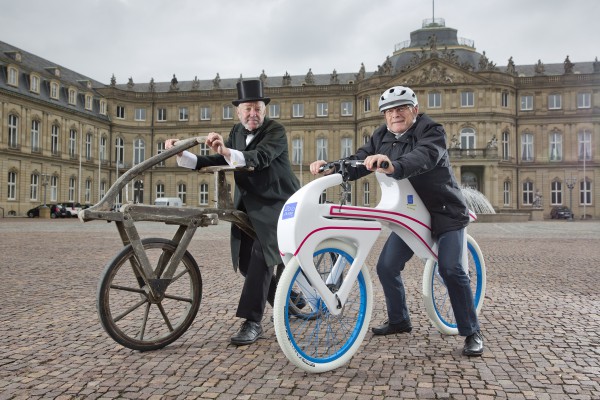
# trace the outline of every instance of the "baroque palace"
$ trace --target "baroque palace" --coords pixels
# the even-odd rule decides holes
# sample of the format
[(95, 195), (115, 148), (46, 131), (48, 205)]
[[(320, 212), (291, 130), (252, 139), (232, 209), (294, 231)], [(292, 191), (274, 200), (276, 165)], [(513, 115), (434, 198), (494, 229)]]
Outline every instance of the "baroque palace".
[[(356, 73), (320, 73), (309, 70), (306, 75), (258, 76), (265, 84), (265, 95), (271, 98), (267, 115), (282, 122), (288, 133), (290, 156), (302, 184), (312, 179), (307, 166), (316, 159), (332, 160), (347, 156), (361, 146), (383, 119), (377, 108), (378, 98), (385, 89), (397, 85), (410, 86), (418, 95), (420, 110), (445, 126), (453, 168), (461, 184), (482, 191), (497, 212), (527, 213), (537, 208), (549, 219), (552, 206), (561, 205), (572, 207), (576, 218), (600, 218), (600, 61), (572, 62), (567, 55), (561, 63), (517, 65), (511, 58), (501, 67), (476, 50), (473, 41), (458, 37), (457, 30), (445, 26), (444, 19), (425, 20), (421, 28), (412, 32), (409, 40), (398, 44), (375, 71), (366, 71), (363, 64)], [(227, 136), (236, 120), (231, 100), (236, 99), (238, 77), (183, 81), (157, 82), (118, 84), (114, 76), (107, 85), (5, 43), (0, 41), (0, 211), (7, 216), (22, 216), (39, 204), (73, 202), (95, 204), (122, 173), (147, 158), (164, 150), (164, 140), (173, 137), (184, 138), (203, 136), (214, 130)], [(173, 158), (141, 174), (124, 190), (119, 201), (153, 203), (156, 197), (180, 197), (187, 206), (213, 206), (215, 185), (214, 177), (179, 168)], [(373, 175), (353, 183), (352, 204), (376, 205), (379, 189)], [(324, 197), (336, 202), (338, 193), (324, 193)], [(208, 149), (201, 147), (195, 151), (208, 154)]]

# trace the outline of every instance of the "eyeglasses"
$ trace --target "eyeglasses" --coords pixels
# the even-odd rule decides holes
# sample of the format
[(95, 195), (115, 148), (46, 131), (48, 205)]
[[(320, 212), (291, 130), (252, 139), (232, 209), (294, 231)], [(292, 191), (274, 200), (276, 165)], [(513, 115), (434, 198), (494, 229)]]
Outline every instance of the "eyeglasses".
[(384, 111), (384, 112), (386, 115), (390, 115), (394, 113), (395, 111), (402, 112), (403, 112), (409, 109), (414, 106), (407, 104), (403, 105), (401, 105), (396, 107), (390, 108)]

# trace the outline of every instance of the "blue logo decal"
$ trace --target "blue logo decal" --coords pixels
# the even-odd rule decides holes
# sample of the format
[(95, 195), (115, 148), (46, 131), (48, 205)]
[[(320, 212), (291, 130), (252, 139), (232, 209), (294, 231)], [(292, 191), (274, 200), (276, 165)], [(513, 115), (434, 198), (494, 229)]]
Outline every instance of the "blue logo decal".
[(282, 220), (293, 218), (295, 215), (295, 211), (297, 206), (297, 202), (293, 203), (290, 203), (285, 205), (282, 213)]
[(409, 204), (409, 205), (414, 203), (413, 195), (411, 194), (409, 195), (407, 195), (407, 204)]

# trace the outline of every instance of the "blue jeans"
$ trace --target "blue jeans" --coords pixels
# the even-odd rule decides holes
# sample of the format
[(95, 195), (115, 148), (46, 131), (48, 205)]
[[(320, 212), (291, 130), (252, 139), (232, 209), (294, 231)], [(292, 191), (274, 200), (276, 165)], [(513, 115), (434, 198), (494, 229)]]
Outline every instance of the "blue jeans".
[[(442, 233), (438, 238), (438, 266), (440, 274), (446, 284), (460, 335), (467, 336), (479, 330), (479, 325), (472, 294), (469, 278), (463, 269), (462, 262), (463, 240), (465, 240), (465, 229)], [(384, 246), (377, 264), (377, 273), (385, 295), (389, 323), (400, 323), (411, 320), (406, 302), (405, 290), (401, 276), (401, 272), (414, 253), (408, 245), (396, 234), (392, 232)]]

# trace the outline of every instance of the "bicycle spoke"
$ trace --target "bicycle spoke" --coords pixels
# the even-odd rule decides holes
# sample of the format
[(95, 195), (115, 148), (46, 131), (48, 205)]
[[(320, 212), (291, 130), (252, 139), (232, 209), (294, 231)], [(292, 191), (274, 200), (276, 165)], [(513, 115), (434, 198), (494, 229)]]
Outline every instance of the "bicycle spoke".
[(146, 298), (144, 298), (120, 314), (113, 318), (113, 321), (116, 322), (120, 321), (120, 320), (139, 308), (139, 307), (148, 302)]
[(161, 303), (158, 303), (157, 306), (159, 309), (164, 321), (166, 324), (170, 332), (174, 330), (168, 317)]
[(148, 301), (148, 303), (145, 310), (143, 320), (142, 318), (142, 322), (139, 334), (139, 340), (143, 340), (144, 338), (145, 331), (149, 313), (150, 308), (150, 304)]

